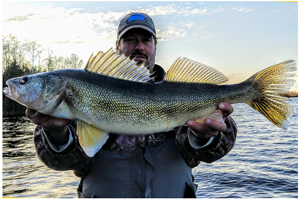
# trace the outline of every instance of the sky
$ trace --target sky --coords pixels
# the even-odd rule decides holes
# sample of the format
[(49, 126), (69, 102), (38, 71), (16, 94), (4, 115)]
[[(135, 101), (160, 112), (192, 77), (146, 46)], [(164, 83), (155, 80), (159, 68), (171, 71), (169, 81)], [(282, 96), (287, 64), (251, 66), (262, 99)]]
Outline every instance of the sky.
[[(151, 16), (155, 24), (158, 38), (156, 63), (160, 65), (167, 71), (174, 61), (180, 56), (189, 58), (213, 67), (226, 75), (229, 79), (228, 83), (236, 83), (241, 82), (262, 69), (281, 62), (292, 59), (296, 61), (298, 68), (298, 2), (246, 1), (207, 1), (203, 2), (197, 1), (2, 1), (2, 34), (16, 36), (18, 40), (25, 41), (25, 39), (32, 41), (36, 40), (45, 49), (50, 49), (54, 51), (55, 55), (68, 57), (72, 54), (76, 54), (86, 63), (91, 54), (100, 51), (105, 52), (115, 46), (118, 24), (122, 16), (134, 11), (144, 12)], [(292, 86), (292, 90), (298, 90), (298, 81)], [(43, 51), (43, 56), (47, 56), (47, 51)]]

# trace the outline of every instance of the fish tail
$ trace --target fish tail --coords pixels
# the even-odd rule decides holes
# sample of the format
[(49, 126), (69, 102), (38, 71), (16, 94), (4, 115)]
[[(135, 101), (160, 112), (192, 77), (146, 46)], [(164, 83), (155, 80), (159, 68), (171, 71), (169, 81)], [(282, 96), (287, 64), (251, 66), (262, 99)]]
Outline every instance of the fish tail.
[(255, 89), (255, 98), (249, 102), (246, 103), (262, 114), (273, 123), (281, 128), (286, 129), (289, 124), (287, 120), (287, 115), (293, 114), (293, 110), (292, 106), (284, 101), (290, 101), (290, 99), (281, 95), (284, 93), (287, 93), (293, 84), (294, 84), (295, 80), (288, 78), (294, 76), (293, 71), (297, 70), (295, 60), (290, 60), (275, 65), (265, 69), (257, 73), (250, 77), (247, 81), (252, 81)]

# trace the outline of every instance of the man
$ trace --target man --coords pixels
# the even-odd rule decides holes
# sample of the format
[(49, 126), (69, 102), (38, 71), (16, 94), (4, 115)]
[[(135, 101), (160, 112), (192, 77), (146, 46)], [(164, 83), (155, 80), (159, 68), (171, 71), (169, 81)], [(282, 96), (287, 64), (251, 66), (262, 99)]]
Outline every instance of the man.
[[(224, 122), (206, 118), (204, 125), (193, 120), (189, 120), (185, 125), (166, 132), (159, 132), (149, 135), (132, 136), (110, 133), (110, 137), (100, 151), (92, 159), (87, 156), (79, 145), (76, 133), (76, 122), (47, 116), (30, 109), (26, 109), (26, 114), (37, 126), (34, 137), (37, 153), (41, 160), (50, 168), (57, 170), (74, 170), (75, 175), (82, 178), (78, 190), (78, 197), (85, 197), (195, 197), (196, 186), (193, 182), (191, 168), (196, 167), (201, 161), (212, 162), (225, 156), (234, 146), (237, 131), (235, 123), (229, 116), (233, 111), (232, 105), (225, 103), (220, 103), (217, 111), (223, 115)], [(129, 56), (140, 64), (145, 64), (154, 75), (153, 83), (162, 81), (165, 73), (161, 66), (155, 65), (156, 45), (156, 33), (153, 21), (149, 16), (143, 13), (130, 13), (121, 20), (118, 29), (118, 39), (116, 43), (117, 52)]]

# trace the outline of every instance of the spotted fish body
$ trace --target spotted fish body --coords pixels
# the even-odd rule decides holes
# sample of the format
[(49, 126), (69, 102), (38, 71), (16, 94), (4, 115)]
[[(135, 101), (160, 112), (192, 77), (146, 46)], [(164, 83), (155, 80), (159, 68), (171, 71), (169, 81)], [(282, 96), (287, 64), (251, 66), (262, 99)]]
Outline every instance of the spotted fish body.
[[(242, 97), (250, 88), (245, 88), (244, 92), (236, 93), (238, 87), (232, 86), (218, 86), (211, 84), (203, 84), (200, 88), (198, 84), (185, 84), (169, 82), (162, 82), (155, 84), (139, 83), (97, 75), (88, 73), (82, 70), (77, 70), (67, 71), (63, 70), (56, 73), (64, 79), (68, 79), (68, 88), (72, 90), (73, 94), (80, 103), (80, 105), (73, 101), (67, 99), (68, 106), (70, 110), (76, 117), (70, 119), (77, 119), (82, 120), (106, 132), (111, 132), (123, 134), (145, 134), (165, 131), (171, 128), (184, 124), (189, 118), (194, 119), (205, 116), (214, 111), (218, 103), (230, 100), (235, 101), (235, 96), (240, 95), (240, 101), (243, 101)], [(63, 112), (59, 115), (55, 117), (65, 117)]]
[(215, 111), (219, 102), (238, 103), (245, 102), (265, 116), (276, 125), (285, 128), (286, 115), (292, 114), (293, 110), (289, 104), (283, 101), (288, 99), (279, 95), (292, 87), (293, 80), (289, 79), (291, 71), (296, 69), (294, 61), (288, 61), (275, 65), (257, 73), (242, 83), (231, 85), (217, 85), (228, 80), (219, 72), (203, 64), (184, 58), (180, 58), (175, 61), (162, 82), (152, 84), (146, 82), (151, 81), (149, 71), (143, 66), (138, 66), (128, 58), (116, 54), (111, 50), (105, 53), (101, 52), (89, 60), (84, 70), (65, 69), (16, 78), (7, 81), (8, 88), (4, 89), (6, 96), (30, 108), (55, 117), (77, 120), (77, 131), (80, 143), (84, 150), (89, 156), (93, 156), (107, 140), (109, 132), (134, 135), (149, 134), (166, 131), (175, 127), (184, 125), (187, 120), (205, 117)]

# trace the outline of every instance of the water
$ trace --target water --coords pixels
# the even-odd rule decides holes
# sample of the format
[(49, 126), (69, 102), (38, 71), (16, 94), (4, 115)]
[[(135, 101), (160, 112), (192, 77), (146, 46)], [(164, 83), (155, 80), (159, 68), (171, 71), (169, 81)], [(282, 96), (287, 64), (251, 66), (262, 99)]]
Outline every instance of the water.
[(67, 171), (61, 172), (52, 170), (48, 168), (41, 163), (36, 155), (33, 140), (33, 133), (35, 126), (25, 117), (19, 117), (15, 118), (3, 118), (3, 176), (2, 174), (3, 181), (3, 197), (9, 197), (50, 198), (58, 198), (62, 197), (71, 198), (77, 197), (76, 189), (80, 179), (74, 175), (72, 171)]
[[(257, 197), (262, 198), (269, 197), (298, 198), (298, 98), (291, 98), (293, 106), (295, 110), (295, 115), (290, 117), (291, 125), (287, 131), (282, 130), (272, 124), (245, 104), (238, 104), (234, 105), (235, 110), (233, 116), (238, 126), (238, 135), (236, 144), (232, 151), (223, 158), (211, 164), (203, 163), (193, 170), (195, 181), (198, 185), (197, 197), (202, 198), (207, 198), (228, 197), (232, 198)], [(72, 171), (68, 171), (60, 172), (49, 169), (41, 163), (36, 155), (33, 142), (33, 131), (35, 127), (26, 117), (20, 117), (16, 118), (3, 118), (3, 197), (10, 197), (67, 198), (72, 198), (77, 197), (76, 190), (80, 179), (75, 176)]]
[(238, 198), (250, 197), (252, 198), (257, 197), (262, 198), (269, 197), (273, 198), (278, 197), (283, 198), (298, 197), (298, 98), (291, 98), (295, 113), (289, 120), (291, 121), (290, 127), (285, 131), (277, 127), (264, 118), (261, 114), (259, 114), (246, 104), (237, 104), (233, 105), (235, 110), (232, 116), (238, 126), (238, 135), (235, 146), (230, 153), (223, 158), (211, 164), (201, 163), (193, 172), (195, 180), (198, 185), (197, 197), (211, 198), (222, 197)]

